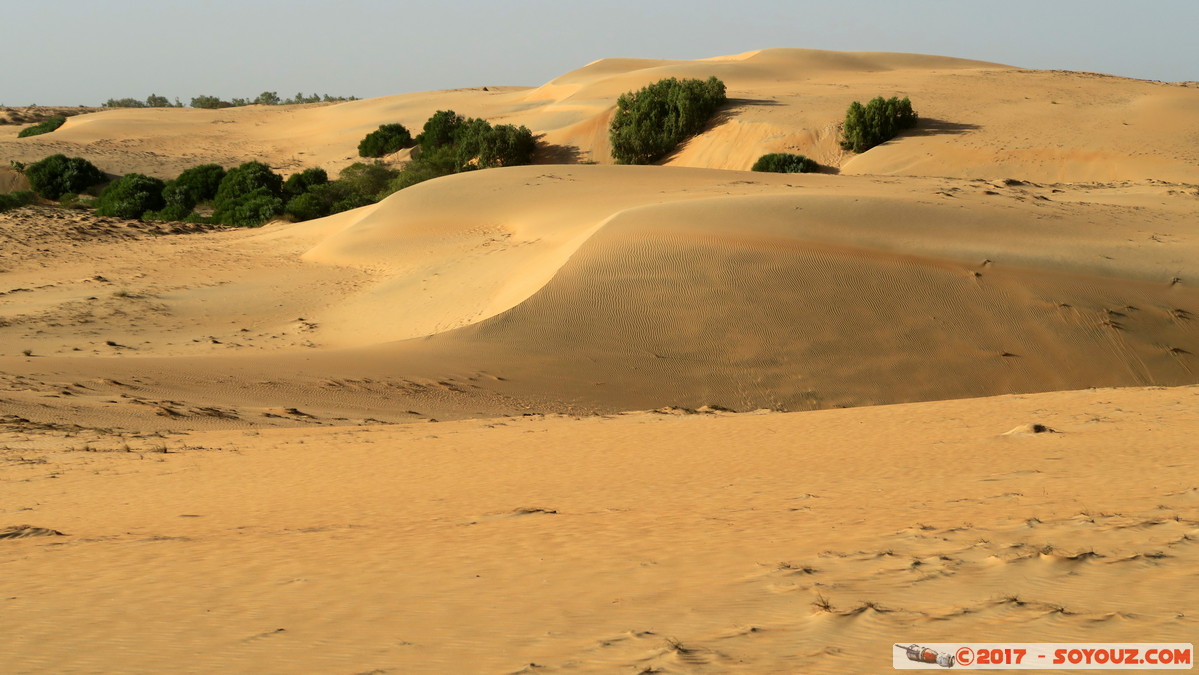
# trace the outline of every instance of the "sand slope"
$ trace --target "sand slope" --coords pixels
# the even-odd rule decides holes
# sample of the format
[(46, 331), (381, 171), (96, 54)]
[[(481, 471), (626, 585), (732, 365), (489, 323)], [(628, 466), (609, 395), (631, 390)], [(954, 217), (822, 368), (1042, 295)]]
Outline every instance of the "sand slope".
[[(319, 221), (249, 230), (165, 236), (106, 220), (76, 228), (77, 239), (62, 243), (52, 228), (31, 231), (26, 210), (7, 215), (14, 238), (47, 237), (43, 243), (9, 253), (0, 342), (9, 369), (55, 390), (85, 377), (126, 381), (131, 373), (162, 372), (154, 397), (209, 388), (191, 407), (229, 406), (269, 410), (260, 397), (231, 395), (226, 384), (206, 383), (203, 372), (222, 371), (254, 392), (277, 371), (380, 377), (407, 391), (414, 376), (488, 396), (514, 397), (537, 409), (617, 410), (672, 405), (795, 410), (1105, 386), (1194, 384), (1198, 341), (1196, 198), (1192, 190), (1156, 183), (1079, 187), (940, 179), (887, 180), (814, 175), (781, 176), (669, 167), (519, 167), (474, 173), (421, 184), (374, 206)], [(339, 402), (331, 417), (378, 417), (377, 402), (352, 415)], [(498, 410), (459, 401), (456, 414)], [(94, 401), (102, 418), (107, 398), (77, 396)]]
[[(636, 414), (582, 420), (536, 417), (384, 428), (198, 433), (161, 439), (120, 438), (88, 431), (66, 440), (60, 432), (5, 434), (0, 455), (0, 538), (0, 557), (0, 628), (8, 637), (0, 652), (10, 672), (80, 672), (563, 673), (877, 673), (889, 669), (891, 643), (918, 641), (1194, 641), (1199, 492), (1190, 440), (1199, 429), (1195, 388), (1063, 393), (779, 415)], [(1036, 422), (1058, 433), (1029, 433)]]

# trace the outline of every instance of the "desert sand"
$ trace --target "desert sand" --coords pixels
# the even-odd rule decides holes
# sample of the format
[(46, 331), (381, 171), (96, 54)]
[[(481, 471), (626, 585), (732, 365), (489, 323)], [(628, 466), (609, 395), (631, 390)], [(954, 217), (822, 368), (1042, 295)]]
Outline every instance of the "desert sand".
[[(436, 109), (528, 126), (541, 138), (539, 164), (454, 175), (408, 188), (375, 205), (320, 220), (240, 230), (119, 220), (37, 205), (0, 213), (0, 623), (4, 672), (507, 673), (886, 672), (894, 642), (1195, 642), (1199, 475), (1191, 440), (1199, 430), (1199, 145), (1199, 88), (922, 55), (775, 49), (697, 61), (602, 59), (536, 88), (494, 86), (304, 106), (113, 110), (73, 116), (55, 133), (23, 139), (0, 126), (0, 156), (26, 162), (56, 152), (87, 157), (112, 174), (136, 171), (169, 178), (198, 163), (264, 160), (283, 173), (352, 164), (358, 139), (384, 122), (415, 128)], [(656, 167), (613, 166), (605, 139), (616, 96), (661, 78), (715, 76), (728, 83), (731, 102), (709, 128)], [(922, 120), (915, 130), (856, 157), (839, 149), (836, 130), (849, 100), (909, 95)], [(828, 167), (820, 174), (761, 174), (746, 170), (761, 153), (802, 152)]]

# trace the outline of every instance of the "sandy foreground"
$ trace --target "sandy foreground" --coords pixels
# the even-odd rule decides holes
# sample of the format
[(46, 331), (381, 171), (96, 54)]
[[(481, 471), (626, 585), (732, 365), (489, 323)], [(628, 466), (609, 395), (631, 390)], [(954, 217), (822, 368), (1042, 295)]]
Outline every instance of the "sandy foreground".
[[(891, 643), (919, 641), (1194, 641), (1199, 557), (1199, 473), (1192, 441), (1199, 426), (1199, 388), (1187, 387), (1070, 392), (785, 414), (641, 413), (585, 418), (542, 416), (366, 428), (202, 432), (132, 440), (94, 431), (31, 430), (3, 435), (3, 515), (27, 538), (3, 540), (0, 626), (6, 672), (512, 673), (517, 672), (882, 672), (890, 668)], [(1031, 433), (1033, 423), (1057, 432)]]
[[(399, 121), (413, 129), (438, 108), (531, 127), (541, 138), (542, 164), (453, 175), (404, 190), (376, 205), (315, 221), (241, 230), (125, 221), (34, 205), (0, 214), (0, 640), (0, 671), (19, 673), (710, 673), (887, 672), (895, 642), (1197, 642), (1199, 482), (1193, 439), (1199, 431), (1199, 88), (906, 54), (769, 50), (699, 61), (601, 60), (538, 87), (485, 87), (322, 105), (202, 110), (115, 110), (74, 116), (56, 133), (16, 140), (16, 128), (0, 127), (0, 158), (27, 161), (55, 152), (85, 156), (112, 173), (139, 171), (170, 178), (193, 164), (263, 159), (284, 174), (319, 164), (332, 174), (353, 161), (357, 140), (381, 123)], [(605, 136), (616, 95), (664, 77), (716, 75), (728, 82), (732, 106), (660, 167), (611, 166)], [(910, 95), (923, 120), (916, 130), (859, 156), (840, 151), (835, 130), (848, 101)], [(759, 154), (800, 151), (829, 167), (823, 174), (781, 175), (746, 171)]]

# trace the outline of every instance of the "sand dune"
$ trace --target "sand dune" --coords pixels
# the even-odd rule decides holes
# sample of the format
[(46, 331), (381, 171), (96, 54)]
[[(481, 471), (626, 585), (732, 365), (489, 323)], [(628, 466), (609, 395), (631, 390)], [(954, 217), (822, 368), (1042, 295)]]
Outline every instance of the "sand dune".
[[(0, 132), (3, 157), (24, 162), (55, 151), (87, 156), (107, 170), (172, 176), (192, 164), (263, 159), (284, 173), (319, 164), (334, 173), (355, 160), (356, 142), (379, 123), (399, 121), (414, 129), (439, 108), (530, 127), (541, 136), (543, 164), (453, 175), (408, 188), (375, 205), (320, 220), (237, 229), (120, 220), (36, 205), (0, 213), (0, 631), (0, 662), (17, 672), (234, 672), (881, 672), (896, 641), (1190, 641), (1198, 502), (1191, 456), (1199, 375), (1199, 163), (1194, 142), (1199, 91), (1192, 87), (918, 55), (771, 49), (698, 61), (602, 59), (538, 87), (483, 87), (333, 104), (207, 110), (113, 110), (73, 117), (56, 133), (24, 139)], [(728, 82), (732, 105), (660, 167), (611, 166), (606, 137), (615, 96), (663, 77), (713, 75)], [(838, 148), (837, 125), (849, 100), (910, 95), (923, 118), (917, 130), (855, 157)], [(804, 152), (829, 167), (821, 174), (759, 174), (744, 170), (763, 152)]]
[[(75, 227), (76, 239), (64, 242), (54, 227), (30, 230), (26, 210), (0, 217), (13, 223), (10, 238), (41, 243), (9, 254), (0, 347), (14, 362), (5, 368), (53, 388), (71, 386), (79, 374), (122, 381), (153, 364), (164, 380), (145, 392), (198, 410), (217, 405), (267, 412), (262, 396), (229, 395), (227, 381), (205, 383), (201, 372), (225, 371), (252, 391), (278, 370), (381, 378), (416, 396), (411, 405), (428, 413), (424, 389), (407, 384), (463, 381), (479, 396), (433, 405), (437, 418), (503, 411), (495, 396), (521, 401), (521, 409), (611, 411), (667, 405), (790, 410), (893, 403), (1103, 386), (1179, 385), (1196, 382), (1198, 300), (1189, 280), (1199, 277), (1194, 191), (1160, 183), (1056, 187), (1022, 182), (772, 175), (663, 167), (516, 167), (461, 175), (407, 189), (372, 207), (298, 225), (168, 236), (104, 219)], [(287, 403), (331, 418), (404, 420), (380, 413), (376, 399), (357, 411), (316, 399)], [(32, 410), (42, 422), (54, 418), (54, 409)], [(106, 415), (101, 397), (89, 414)], [(167, 415), (174, 427), (190, 423)]]
[[(602, 59), (535, 88), (493, 86), (394, 96), (335, 104), (203, 110), (115, 110), (73, 117), (56, 133), (25, 139), (0, 139), (0, 153), (17, 160), (36, 160), (55, 151), (83, 155), (113, 174), (136, 170), (168, 177), (203, 161), (233, 164), (254, 156), (287, 173), (318, 165), (334, 173), (356, 160), (356, 142), (381, 123), (400, 122), (417, 131), (432, 112), (444, 108), (502, 123), (524, 124), (542, 137), (545, 162), (589, 160), (610, 163), (605, 130), (617, 96), (664, 77), (720, 77), (727, 83), (732, 103), (706, 133), (688, 143), (665, 163), (678, 166), (743, 170), (768, 151), (800, 152), (844, 173), (935, 176), (1063, 182), (1155, 179), (1199, 183), (1199, 157), (1192, 139), (1199, 128), (1199, 90), (1191, 87), (1076, 72), (1023, 70), (997, 64), (944, 57), (890, 53), (771, 49), (698, 61)], [(917, 130), (860, 156), (846, 155), (837, 144), (837, 127), (849, 102), (881, 96), (910, 96), (923, 119)]]

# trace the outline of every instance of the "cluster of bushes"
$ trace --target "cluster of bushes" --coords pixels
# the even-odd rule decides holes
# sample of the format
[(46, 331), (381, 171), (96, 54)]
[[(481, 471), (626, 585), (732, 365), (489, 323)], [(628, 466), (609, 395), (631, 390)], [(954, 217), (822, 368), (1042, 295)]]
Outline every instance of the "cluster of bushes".
[[(334, 102), (358, 100), (355, 96), (346, 97), (312, 94), (308, 96), (299, 91), (293, 98), (282, 99), (277, 92), (265, 91), (254, 99), (236, 98), (226, 101), (214, 96), (201, 95), (191, 99), (190, 106), (194, 108), (222, 108), (252, 105), (289, 105), (322, 102)], [(183, 103), (177, 98), (172, 102), (165, 97), (152, 93), (144, 101), (132, 98), (108, 99), (102, 106), (109, 108), (141, 108), (184, 107)]]
[[(186, 170), (173, 180), (167, 181), (137, 173), (131, 173), (114, 180), (103, 189), (95, 203), (97, 215), (121, 218), (205, 222), (242, 226), (258, 225), (281, 214), (283, 210), (282, 178), (262, 162), (248, 162), (227, 171), (218, 164), (199, 165)], [(201, 217), (195, 210), (199, 204), (211, 204), (212, 214), (207, 218)]]
[(375, 203), (400, 190), (436, 177), (478, 169), (529, 164), (537, 147), (532, 132), (524, 126), (492, 125), (485, 120), (462, 117), (452, 110), (438, 111), (427, 120), (420, 134), (413, 138), (409, 130), (401, 124), (385, 124), (363, 138), (359, 145), (359, 155), (365, 157), (380, 157), (408, 147), (419, 146), (414, 158), (401, 169), (393, 169), (379, 162), (353, 164), (343, 169), (337, 180), (329, 180), (324, 170), (316, 168), (291, 176), (283, 187), (285, 202), (283, 211), (297, 220), (308, 220)]
[[(215, 223), (236, 226), (256, 226), (285, 214), (299, 221), (321, 217), (374, 203), (401, 187), (393, 183), (402, 173), (379, 164), (357, 163), (343, 170), (338, 181), (330, 181), (324, 169), (314, 168), (292, 175), (286, 181), (262, 162), (252, 161), (228, 170), (214, 163), (189, 168), (170, 182), (138, 173), (130, 173), (109, 182), (92, 203), (97, 215), (117, 218)], [(85, 205), (76, 196), (105, 182), (106, 175), (84, 158), (55, 155), (31, 164), (18, 166), (30, 182), (33, 192), (19, 198), (5, 195), (4, 209), (30, 203), (34, 193), (46, 199), (60, 201), (65, 205)], [(199, 215), (196, 208), (205, 205), (208, 217)]]
[(319, 218), (375, 203), (391, 193), (386, 190), (387, 185), (399, 172), (377, 163), (356, 163), (343, 169), (337, 180), (330, 180), (322, 168), (313, 168), (291, 176), (283, 186), (285, 200), (284, 211), (297, 221)]
[(501, 125), (492, 126), (487, 120), (463, 117), (451, 110), (438, 111), (427, 120), (416, 141), (420, 146), (420, 152), (415, 162), (420, 167), (435, 169), (444, 174), (487, 168), (528, 164), (532, 161), (536, 143), (531, 131), (525, 126)]
[(759, 172), (795, 173), (815, 172), (819, 170), (819, 164), (803, 155), (788, 153), (771, 153), (762, 156), (756, 161), (751, 170)]
[(856, 101), (849, 106), (843, 127), (841, 145), (845, 149), (860, 153), (894, 138), (899, 132), (916, 126), (918, 117), (907, 97), (900, 99), (894, 97), (887, 99), (876, 97), (864, 106)]
[(435, 112), (426, 122), (420, 134), (412, 138), (409, 131), (400, 124), (384, 125), (364, 138), (359, 146), (360, 156), (379, 157), (406, 147), (419, 146), (411, 161), (399, 172), (380, 165), (356, 164), (346, 170), (357, 169), (362, 175), (371, 177), (371, 187), (380, 180), (384, 183), (375, 195), (376, 200), (399, 190), (436, 177), (478, 169), (531, 164), (536, 148), (536, 140), (527, 126), (493, 125), (484, 119), (466, 118), (451, 110)]
[(609, 129), (613, 157), (621, 164), (648, 164), (663, 158), (689, 137), (699, 133), (708, 122), (717, 109), (727, 101), (724, 83), (714, 76), (706, 80), (668, 78), (647, 86), (636, 92), (622, 94), (618, 99), (616, 112)]
[[(400, 171), (378, 163), (356, 163), (343, 170), (337, 180), (330, 180), (325, 170), (316, 167), (290, 176), (286, 181), (263, 162), (252, 161), (228, 170), (214, 163), (196, 166), (167, 181), (137, 173), (126, 174), (105, 186), (94, 203), (97, 215), (120, 218), (202, 222), (251, 227), (286, 214), (299, 221), (322, 217), (374, 203), (399, 190), (438, 176), (477, 169), (530, 163), (537, 144), (529, 128), (491, 124), (485, 120), (464, 118), (452, 111), (438, 111), (427, 122), (415, 140), (401, 124), (385, 125), (362, 141), (367, 149), (388, 149), (398, 145), (420, 144), (420, 154)], [(74, 203), (77, 195), (106, 181), (105, 174), (85, 159), (55, 155), (29, 165), (13, 164), (29, 181), (34, 192), (47, 199)], [(196, 210), (199, 205), (207, 205), (212, 214), (204, 218)]]
[(152, 108), (175, 107), (184, 107), (177, 97), (173, 103), (165, 97), (155, 94), (151, 94), (143, 101), (132, 98), (109, 99), (101, 106), (108, 108)]
[(22, 130), (18, 133), (18, 138), (23, 138), (52, 132), (62, 126), (66, 120), (65, 116), (53, 116), (37, 124)]
[(297, 93), (294, 98), (283, 99), (275, 92), (266, 91), (254, 99), (236, 98), (226, 101), (214, 96), (202, 95), (192, 98), (189, 105), (193, 108), (213, 109), (254, 105), (287, 105), (322, 102), (337, 102), (359, 100), (355, 96), (346, 97), (314, 94), (307, 96), (302, 93)]

